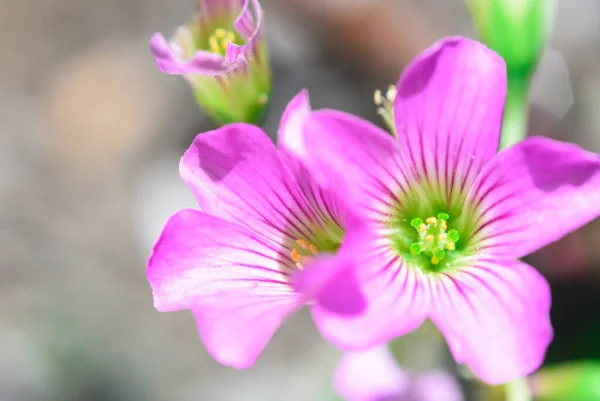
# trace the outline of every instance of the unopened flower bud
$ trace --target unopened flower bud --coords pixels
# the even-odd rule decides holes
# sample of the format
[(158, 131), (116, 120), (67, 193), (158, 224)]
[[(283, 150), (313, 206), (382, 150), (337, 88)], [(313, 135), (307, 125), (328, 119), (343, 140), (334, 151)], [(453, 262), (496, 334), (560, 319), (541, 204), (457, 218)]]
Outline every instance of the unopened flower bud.
[(533, 73), (542, 54), (551, 31), (556, 5), (556, 0), (467, 0), (474, 23), (484, 43), (503, 57), (507, 65), (508, 75), (518, 72), (528, 76)]

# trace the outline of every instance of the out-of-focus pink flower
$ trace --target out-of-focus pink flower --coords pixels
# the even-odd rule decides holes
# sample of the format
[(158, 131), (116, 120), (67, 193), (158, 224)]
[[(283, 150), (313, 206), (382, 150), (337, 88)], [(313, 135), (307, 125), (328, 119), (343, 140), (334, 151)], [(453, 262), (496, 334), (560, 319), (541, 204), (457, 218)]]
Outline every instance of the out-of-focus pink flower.
[(191, 85), (198, 104), (219, 124), (238, 122), (256, 123), (260, 119), (270, 99), (271, 79), (267, 48), (264, 35), (262, 10), (258, 0), (199, 0), (199, 9), (191, 22), (178, 28), (173, 38), (168, 43), (160, 33), (155, 33), (151, 39), (151, 49), (160, 70), (168, 74), (183, 75)]
[(443, 370), (437, 370), (418, 373), (408, 373), (398, 365), (390, 351), (385, 345), (361, 352), (349, 352), (344, 355), (335, 372), (334, 385), (338, 394), (348, 401), (463, 401), (463, 396), (458, 382), (451, 374)]
[[(301, 293), (295, 291), (290, 283), (292, 276), (302, 280), (303, 272), (319, 260), (334, 259), (344, 235), (343, 227), (351, 225), (340, 207), (325, 190), (316, 185), (310, 176), (287, 150), (287, 144), (294, 136), (294, 119), (286, 114), (282, 120), (279, 150), (275, 147), (267, 135), (257, 127), (241, 123), (228, 125), (217, 130), (198, 135), (181, 160), (179, 174), (195, 195), (201, 210), (183, 209), (169, 219), (154, 248), (147, 267), (147, 275), (153, 291), (154, 305), (160, 311), (193, 310), (201, 338), (210, 354), (221, 363), (238, 368), (250, 367), (278, 328), (287, 317), (307, 303), (327, 305), (341, 313), (358, 313), (361, 307), (360, 302), (344, 303), (344, 297), (321, 295), (318, 290), (331, 279), (343, 286), (350, 281), (340, 279), (335, 270), (323, 269), (310, 275)], [(339, 288), (341, 292), (351, 293), (356, 290)]]
[[(600, 158), (571, 144), (533, 136), (497, 154), (506, 88), (505, 64), (498, 55), (480, 43), (457, 36), (440, 41), (415, 59), (400, 78), (391, 111), (398, 140), (371, 124), (341, 112), (327, 110), (311, 111), (304, 91), (304, 108), (297, 110), (303, 121), (293, 149), (317, 180), (345, 200), (346, 209), (370, 226), (370, 234), (353, 236), (349, 227), (344, 247), (349, 252), (330, 262), (354, 265), (355, 286), (367, 300), (367, 308), (356, 316), (341, 316), (318, 304), (311, 312), (325, 337), (347, 349), (364, 350), (416, 329), (428, 317), (442, 332), (456, 361), (467, 364), (476, 375), (490, 384), (500, 384), (528, 374), (540, 367), (553, 334), (549, 316), (551, 300), (548, 282), (533, 268), (517, 259), (554, 241), (600, 215)], [(307, 273), (321, 271), (326, 263), (315, 263)], [(299, 289), (309, 280), (305, 277), (296, 284)], [(346, 303), (352, 297), (345, 292)]]

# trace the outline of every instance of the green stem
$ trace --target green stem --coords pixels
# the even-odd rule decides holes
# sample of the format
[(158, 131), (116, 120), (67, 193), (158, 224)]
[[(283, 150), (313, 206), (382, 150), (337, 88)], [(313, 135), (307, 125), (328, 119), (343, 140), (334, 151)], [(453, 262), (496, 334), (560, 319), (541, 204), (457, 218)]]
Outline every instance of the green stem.
[(527, 135), (528, 123), (528, 117), (529, 111), (528, 102), (529, 78), (517, 75), (509, 75), (508, 80), (508, 88), (503, 120), (502, 133), (500, 143), (500, 149), (504, 149), (517, 143), (524, 139)]
[(473, 393), (473, 399), (491, 401), (532, 401), (532, 395), (528, 380), (527, 378), (521, 378), (505, 384), (497, 386), (492, 386), (482, 382), (473, 377), (471, 383)]
[(505, 397), (506, 401), (532, 401), (532, 396), (530, 386), (527, 378), (520, 378), (504, 385), (505, 389)]

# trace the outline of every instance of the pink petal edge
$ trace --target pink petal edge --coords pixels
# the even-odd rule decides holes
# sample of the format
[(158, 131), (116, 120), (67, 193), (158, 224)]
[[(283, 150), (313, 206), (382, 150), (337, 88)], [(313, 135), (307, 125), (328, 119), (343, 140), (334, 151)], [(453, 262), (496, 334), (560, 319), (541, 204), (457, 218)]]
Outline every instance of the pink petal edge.
[(282, 261), (278, 245), (240, 226), (191, 209), (184, 209), (170, 218), (154, 248), (148, 263), (147, 274), (153, 293), (155, 307), (160, 311), (170, 311), (191, 308), (196, 318), (201, 338), (209, 353), (218, 361), (226, 365), (238, 368), (247, 368), (253, 365), (257, 357), (284, 320), (303, 305), (304, 299), (293, 291), (288, 282), (291, 261)]
[(519, 261), (494, 262), (480, 259), (474, 266), (431, 281), (432, 289), (432, 307), (429, 316), (443, 334), (456, 361), (467, 365), (482, 380), (493, 385), (502, 384), (527, 375), (538, 369), (544, 360), (546, 350), (554, 335), (549, 314), (551, 302), (550, 288), (546, 280), (531, 266)]
[(399, 399), (408, 392), (410, 381), (409, 377), (396, 362), (392, 354), (386, 346), (380, 346), (361, 352), (351, 352), (344, 354), (335, 371), (334, 380), (334, 386), (337, 393), (347, 401), (379, 401), (395, 399)]
[(600, 216), (600, 156), (586, 151), (575, 145), (540, 137), (531, 137), (499, 153), (481, 173), (469, 194), (468, 204), (474, 205), (479, 214), (473, 243), (487, 253), (509, 258), (522, 257), (555, 241)]

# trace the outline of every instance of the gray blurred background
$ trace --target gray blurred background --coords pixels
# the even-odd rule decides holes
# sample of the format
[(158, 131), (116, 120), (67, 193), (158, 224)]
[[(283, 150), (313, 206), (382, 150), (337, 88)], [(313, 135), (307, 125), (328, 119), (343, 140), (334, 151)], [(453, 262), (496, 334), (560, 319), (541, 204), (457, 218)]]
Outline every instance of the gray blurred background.
[[(323, 400), (331, 394), (331, 375), (340, 352), (321, 340), (305, 312), (293, 318), (274, 339), (253, 370), (240, 372), (223, 367), (211, 360), (198, 339), (193, 319), (188, 312), (161, 314), (153, 310), (151, 292), (145, 276), (145, 260), (167, 217), (180, 208), (196, 205), (178, 175), (178, 160), (196, 134), (212, 127), (195, 105), (184, 79), (159, 73), (147, 46), (150, 35), (157, 30), (169, 37), (175, 26), (186, 22), (195, 8), (194, 0), (0, 0), (0, 48), (3, 52), (0, 67), (0, 401), (301, 401)], [(275, 82), (273, 104), (266, 129), (274, 136), (284, 104), (301, 88), (308, 87), (314, 107), (334, 107), (378, 121), (372, 98), (373, 91), (395, 82), (402, 68), (412, 57), (442, 36), (456, 34), (475, 36), (462, 0), (263, 0)], [(590, 150), (600, 153), (600, 0), (561, 0), (551, 47), (545, 55), (532, 91), (531, 132), (577, 143)], [(528, 258), (552, 281), (555, 291), (554, 320), (558, 336), (548, 362), (600, 356), (600, 350), (575, 344), (600, 333), (600, 223), (596, 222)]]

